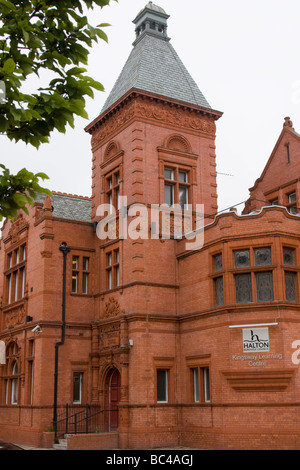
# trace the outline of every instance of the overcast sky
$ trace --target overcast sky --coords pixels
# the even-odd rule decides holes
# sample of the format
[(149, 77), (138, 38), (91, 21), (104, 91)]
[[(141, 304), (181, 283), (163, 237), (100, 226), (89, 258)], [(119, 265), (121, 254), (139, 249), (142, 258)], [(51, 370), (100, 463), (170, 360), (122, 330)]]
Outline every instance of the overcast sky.
[[(285, 117), (290, 116), (296, 131), (300, 133), (300, 29), (299, 25), (300, 11), (299, 0), (197, 0), (161, 0), (152, 2), (165, 9), (170, 16), (168, 23), (168, 32), (172, 44), (212, 108), (224, 112), (223, 116), (217, 123), (217, 158), (219, 211), (246, 200), (249, 194), (248, 190), (260, 175), (280, 135)], [(90, 135), (85, 133), (84, 127), (98, 115), (107, 97), (132, 49), (132, 43), (135, 38), (133, 20), (139, 12), (147, 4), (147, 0), (120, 0), (101, 10), (95, 10), (90, 16), (93, 26), (106, 21), (112, 25), (106, 29), (110, 43), (101, 42), (92, 49), (87, 73), (104, 84), (105, 92), (95, 92), (95, 99), (86, 101), (89, 120), (77, 119), (75, 130), (69, 128), (66, 134), (54, 133), (49, 144), (45, 144), (38, 150), (21, 143), (12, 143), (4, 136), (0, 136), (0, 160), (14, 172), (24, 167), (34, 172), (43, 171), (50, 177), (47, 187), (52, 190), (87, 196), (91, 196), (91, 154)]]

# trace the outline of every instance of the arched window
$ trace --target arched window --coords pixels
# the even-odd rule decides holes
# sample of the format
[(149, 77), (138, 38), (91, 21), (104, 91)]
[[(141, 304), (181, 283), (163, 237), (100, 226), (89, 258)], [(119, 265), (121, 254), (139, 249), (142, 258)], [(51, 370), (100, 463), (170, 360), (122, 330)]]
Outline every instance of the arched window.
[(6, 350), (6, 365), (3, 369), (3, 373), (2, 377), (4, 382), (4, 395), (2, 399), (6, 405), (14, 405), (18, 404), (19, 387), (20, 369), (20, 360), (19, 358), (20, 350), (16, 342), (13, 341), (8, 344)]

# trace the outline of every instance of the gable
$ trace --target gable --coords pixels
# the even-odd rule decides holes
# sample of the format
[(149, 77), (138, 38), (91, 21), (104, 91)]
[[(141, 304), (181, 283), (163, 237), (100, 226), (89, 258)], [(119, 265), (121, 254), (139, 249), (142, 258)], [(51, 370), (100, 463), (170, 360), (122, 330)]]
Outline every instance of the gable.
[(300, 136), (296, 133), (292, 127), (284, 126), (282, 131), (270, 157), (260, 177), (256, 181), (250, 192), (252, 193), (258, 190), (263, 193), (269, 192), (294, 180), (300, 178)]

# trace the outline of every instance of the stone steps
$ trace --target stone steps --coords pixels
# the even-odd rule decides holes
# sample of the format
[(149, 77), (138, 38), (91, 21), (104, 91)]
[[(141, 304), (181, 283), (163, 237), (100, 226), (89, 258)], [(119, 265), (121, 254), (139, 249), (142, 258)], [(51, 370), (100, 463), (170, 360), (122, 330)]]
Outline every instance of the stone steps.
[(64, 438), (60, 439), (59, 438), (59, 442), (52, 445), (53, 449), (58, 450), (67, 450), (67, 437)]

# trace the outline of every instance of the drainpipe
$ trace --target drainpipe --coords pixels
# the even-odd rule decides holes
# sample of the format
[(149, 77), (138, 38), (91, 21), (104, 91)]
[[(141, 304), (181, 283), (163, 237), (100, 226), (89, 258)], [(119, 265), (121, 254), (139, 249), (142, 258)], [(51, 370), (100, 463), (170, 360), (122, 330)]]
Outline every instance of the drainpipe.
[(59, 249), (63, 254), (63, 282), (62, 305), (62, 324), (61, 341), (55, 343), (55, 361), (54, 384), (54, 402), (53, 419), (53, 423), (55, 431), (55, 437), (57, 434), (57, 401), (58, 379), (58, 357), (59, 347), (64, 344), (65, 340), (65, 315), (66, 293), (66, 263), (67, 255), (70, 251), (70, 249), (65, 242), (60, 245)]

